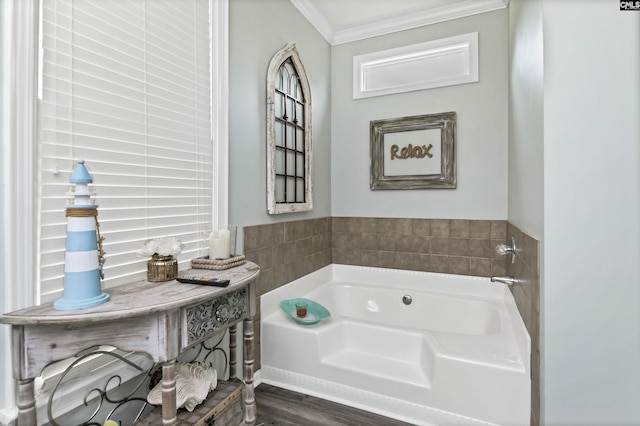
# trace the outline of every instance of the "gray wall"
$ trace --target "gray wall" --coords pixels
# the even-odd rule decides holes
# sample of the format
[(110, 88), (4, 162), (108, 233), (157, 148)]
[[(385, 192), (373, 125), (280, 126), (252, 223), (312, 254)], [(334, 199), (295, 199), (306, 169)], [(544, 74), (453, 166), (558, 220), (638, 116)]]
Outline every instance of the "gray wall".
[[(230, 169), (230, 193), (229, 223), (244, 226), (325, 217), (331, 215), (331, 125), (330, 108), (331, 68), (330, 45), (298, 11), (288, 0), (231, 0), (230, 4), (229, 45), (230, 103), (229, 107)], [(312, 212), (275, 215), (268, 215), (266, 203), (266, 81), (268, 65), (274, 54), (290, 42), (295, 43), (310, 82), (312, 95), (313, 199), (314, 206)]]
[[(5, 365), (9, 361), (5, 359), (5, 342), (8, 342), (9, 326), (5, 325), (0, 325), (0, 340), (3, 349), (0, 352), (0, 385), (0, 402), (0, 411), (6, 398), (5, 392), (6, 386), (4, 385), (9, 379), (5, 374)], [(5, 57), (2, 33), (0, 30), (0, 98), (4, 99), (4, 77), (5, 61), (9, 59)], [(0, 299), (0, 313), (7, 312), (7, 307), (5, 303), (5, 287), (4, 272), (0, 276), (0, 295), (3, 295)], [(0, 241), (5, 241), (4, 218), (4, 197), (0, 197)], [(4, 127), (4, 101), (0, 106), (0, 132)], [(0, 3), (0, 22), (3, 22), (4, 5)], [(0, 271), (5, 271), (3, 254), (0, 258)], [(0, 152), (0, 164), (4, 164), (4, 148)], [(5, 187), (4, 174), (0, 174), (0, 186)]]
[(543, 297), (545, 424), (576, 424), (607, 425), (640, 424), (640, 220), (640, 79), (640, 13), (618, 11), (618, 3), (604, 0), (581, 2), (578, 9), (574, 1), (544, 0), (544, 288)]
[(507, 261), (507, 274), (526, 281), (525, 285), (511, 287), (515, 299), (531, 338), (532, 398), (532, 425), (540, 425), (541, 409), (541, 359), (540, 324), (541, 313), (540, 304), (540, 252), (544, 221), (543, 203), (544, 189), (544, 140), (543, 67), (544, 63), (543, 52), (542, 0), (512, 0), (509, 5), (509, 141), (508, 222), (507, 242), (514, 236), (519, 250), (515, 265)]
[(509, 162), (508, 217), (510, 222), (533, 237), (541, 239), (543, 235), (543, 178), (544, 168), (543, 145), (544, 140), (543, 99), (543, 67), (544, 63), (543, 52), (542, 0), (515, 0), (509, 6), (509, 128)]
[[(507, 219), (507, 92), (508, 11), (504, 9), (496, 11), (360, 41), (334, 46), (332, 58), (332, 123), (333, 127), (332, 150), (332, 216), (341, 216), (470, 219)], [(369, 122), (373, 120), (442, 112), (457, 111), (457, 190), (404, 190), (370, 191), (369, 186)], [(471, 32), (479, 32), (479, 82), (440, 88), (356, 100), (352, 100), (352, 65), (354, 56), (457, 35)]]
[(541, 241), (541, 423), (551, 425), (586, 424), (597, 425), (640, 424), (640, 367), (637, 360), (640, 349), (640, 225), (640, 123), (640, 83), (637, 78), (640, 67), (640, 14), (618, 11), (618, 5), (604, 0), (577, 3), (569, 0), (511, 0), (510, 7), (509, 221)]

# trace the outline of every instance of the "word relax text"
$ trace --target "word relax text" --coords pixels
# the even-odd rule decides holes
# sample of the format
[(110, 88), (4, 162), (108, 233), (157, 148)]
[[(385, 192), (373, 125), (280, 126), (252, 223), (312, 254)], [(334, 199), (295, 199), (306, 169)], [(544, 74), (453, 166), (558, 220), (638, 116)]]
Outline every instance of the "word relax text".
[(426, 156), (431, 159), (434, 155), (429, 152), (433, 147), (432, 144), (420, 146), (415, 146), (415, 147), (411, 144), (401, 149), (398, 145), (395, 144), (391, 146), (390, 152), (391, 156), (391, 160), (395, 159), (422, 158)]

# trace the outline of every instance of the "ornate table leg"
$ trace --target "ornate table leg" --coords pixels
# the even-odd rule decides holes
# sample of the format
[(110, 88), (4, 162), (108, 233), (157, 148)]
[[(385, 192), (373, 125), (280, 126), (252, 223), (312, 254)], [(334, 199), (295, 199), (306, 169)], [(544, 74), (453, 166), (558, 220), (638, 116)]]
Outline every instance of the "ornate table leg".
[(18, 416), (18, 426), (31, 426), (37, 424), (34, 391), (34, 379), (18, 380), (17, 398)]
[(245, 397), (244, 401), (245, 405), (245, 424), (249, 426), (256, 424), (256, 407), (254, 390), (253, 386), (254, 376), (254, 335), (253, 318), (248, 318), (243, 321), (244, 339), (244, 371), (245, 393)]
[(229, 327), (229, 379), (237, 377), (236, 371), (237, 359), (236, 347), (237, 348), (236, 338), (237, 334), (237, 325), (235, 324)]
[(177, 424), (176, 392), (175, 366), (175, 360), (166, 362), (162, 364), (162, 417), (164, 426), (169, 426)]

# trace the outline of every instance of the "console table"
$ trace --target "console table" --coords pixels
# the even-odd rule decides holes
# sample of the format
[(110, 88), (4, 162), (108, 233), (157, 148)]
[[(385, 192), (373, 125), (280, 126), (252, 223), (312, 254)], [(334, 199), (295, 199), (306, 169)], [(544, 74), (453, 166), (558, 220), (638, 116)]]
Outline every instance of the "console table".
[[(177, 423), (175, 361), (182, 351), (210, 338), (214, 333), (229, 328), (234, 336), (237, 323), (243, 320), (244, 404), (244, 423), (253, 426), (256, 420), (256, 409), (253, 385), (254, 366), (253, 339), (253, 317), (255, 313), (255, 281), (261, 269), (251, 261), (224, 271), (195, 269), (182, 272), (230, 279), (230, 285), (224, 288), (174, 282), (155, 283), (143, 281), (107, 289), (111, 300), (98, 306), (74, 311), (56, 311), (51, 303), (20, 310), (0, 316), (0, 322), (12, 325), (13, 376), (17, 381), (18, 426), (32, 426), (37, 424), (33, 382), (45, 366), (55, 361), (73, 356), (86, 348), (98, 345), (110, 345), (126, 350), (147, 352), (156, 363), (162, 363), (162, 425), (173, 425)], [(232, 342), (229, 358), (230, 376), (235, 378), (235, 342)]]

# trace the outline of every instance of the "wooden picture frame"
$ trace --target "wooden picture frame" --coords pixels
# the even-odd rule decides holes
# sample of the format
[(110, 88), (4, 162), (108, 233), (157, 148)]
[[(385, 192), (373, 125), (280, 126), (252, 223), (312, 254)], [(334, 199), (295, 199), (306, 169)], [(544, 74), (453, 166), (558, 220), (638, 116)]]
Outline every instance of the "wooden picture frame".
[(456, 179), (456, 112), (446, 112), (442, 113), (396, 118), (376, 120), (370, 122), (370, 188), (374, 190), (395, 189), (455, 189), (457, 184)]

